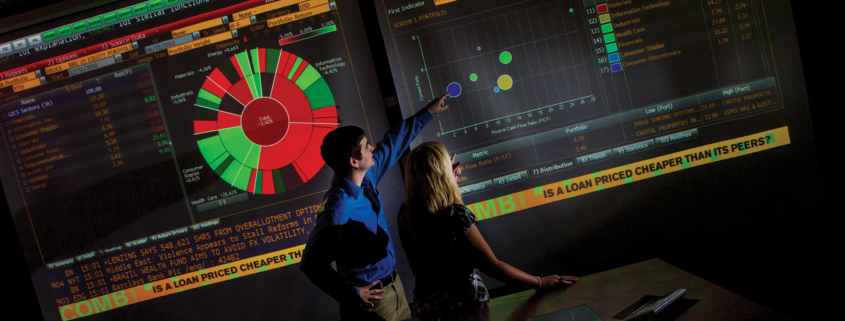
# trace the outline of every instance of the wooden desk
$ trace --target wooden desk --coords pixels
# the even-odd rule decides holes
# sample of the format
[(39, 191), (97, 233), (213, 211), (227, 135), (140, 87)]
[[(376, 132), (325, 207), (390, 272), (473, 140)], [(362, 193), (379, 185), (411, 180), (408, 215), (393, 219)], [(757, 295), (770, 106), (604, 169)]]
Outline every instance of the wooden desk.
[(686, 288), (687, 292), (684, 298), (699, 300), (675, 320), (680, 321), (705, 320), (788, 320), (788, 319), (756, 303), (658, 259), (652, 259), (646, 261), (587, 276), (580, 277), (577, 283), (565, 289), (558, 290), (541, 295), (535, 295), (536, 291), (529, 290), (493, 299), (490, 303), (491, 320), (521, 320), (582, 305), (586, 305), (604, 321), (611, 321), (614, 315), (644, 295), (665, 295), (679, 288)]

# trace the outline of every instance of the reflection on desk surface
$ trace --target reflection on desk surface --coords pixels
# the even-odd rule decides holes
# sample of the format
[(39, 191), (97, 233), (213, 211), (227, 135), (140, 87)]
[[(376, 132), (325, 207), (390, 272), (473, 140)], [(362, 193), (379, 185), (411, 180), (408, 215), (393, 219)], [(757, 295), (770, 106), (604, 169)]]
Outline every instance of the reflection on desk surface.
[(590, 308), (585, 305), (581, 305), (573, 308), (537, 316), (528, 320), (532, 321), (602, 321)]
[[(656, 258), (646, 261), (586, 276), (580, 277), (577, 283), (567, 288), (544, 293), (528, 290), (490, 300), (490, 315), (492, 320), (597, 320), (611, 321), (613, 316), (644, 295), (665, 295), (679, 288), (688, 289), (685, 298), (699, 300), (677, 317), (676, 321), (708, 320), (789, 320), (767, 308)], [(565, 311), (576, 312), (587, 311), (598, 317), (565, 319)]]

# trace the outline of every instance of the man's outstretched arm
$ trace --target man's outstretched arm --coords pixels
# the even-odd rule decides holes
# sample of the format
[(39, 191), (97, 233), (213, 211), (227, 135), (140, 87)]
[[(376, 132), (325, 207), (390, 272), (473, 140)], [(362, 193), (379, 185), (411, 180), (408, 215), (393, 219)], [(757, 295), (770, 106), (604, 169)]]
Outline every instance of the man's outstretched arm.
[(372, 169), (376, 185), (383, 176), (386, 171), (395, 164), (413, 140), (426, 124), (432, 120), (433, 116), (441, 112), (449, 107), (444, 101), (450, 92), (447, 92), (442, 96), (432, 101), (423, 109), (411, 117), (409, 117), (386, 133), (382, 141), (378, 143), (373, 152), (373, 159), (375, 163)]

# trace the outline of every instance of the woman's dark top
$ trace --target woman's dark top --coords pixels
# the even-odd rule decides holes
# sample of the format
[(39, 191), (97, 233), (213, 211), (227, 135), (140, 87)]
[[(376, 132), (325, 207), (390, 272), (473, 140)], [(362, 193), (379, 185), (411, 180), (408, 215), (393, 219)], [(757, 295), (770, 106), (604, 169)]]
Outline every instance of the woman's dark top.
[(473, 249), (466, 235), (469, 230), (477, 221), (475, 216), (466, 206), (456, 205), (439, 213), (431, 214), (424, 212), (409, 211), (403, 204), (398, 216), (399, 234), (405, 251), (416, 279), (414, 291), (414, 300), (410, 307), (413, 315), (425, 319), (444, 315), (450, 311), (460, 310), (471, 311), (485, 307), (489, 297), (487, 290), (475, 266), (471, 261)]

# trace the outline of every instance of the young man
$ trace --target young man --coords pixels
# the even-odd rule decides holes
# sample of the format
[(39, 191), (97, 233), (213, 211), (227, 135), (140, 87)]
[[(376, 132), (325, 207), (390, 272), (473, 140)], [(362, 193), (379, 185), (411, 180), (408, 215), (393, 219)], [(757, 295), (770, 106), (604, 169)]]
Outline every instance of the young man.
[[(363, 130), (354, 126), (341, 127), (331, 132), (324, 138), (321, 148), (322, 157), (335, 173), (331, 187), (325, 195), (323, 203), (303, 254), (300, 268), (313, 283), (340, 303), (340, 312), (343, 320), (403, 320), (411, 317), (408, 305), (401, 282), (395, 270), (396, 262), (394, 247), (376, 186), (389, 168), (393, 166), (424, 126), (436, 115), (449, 107), (443, 104), (448, 92), (416, 114), (389, 131), (375, 148), (368, 143)], [(337, 272), (332, 267), (331, 262), (336, 262)]]

